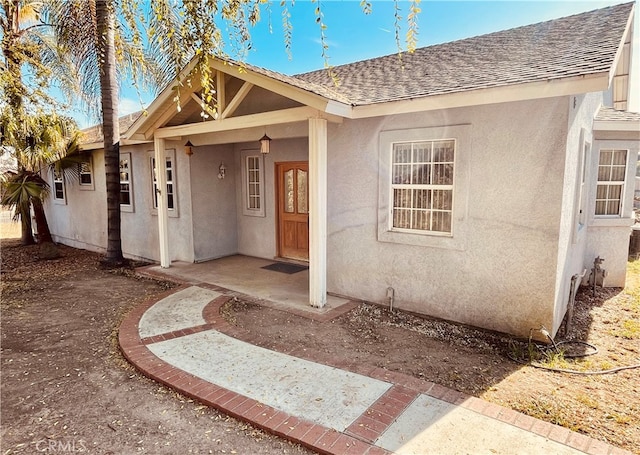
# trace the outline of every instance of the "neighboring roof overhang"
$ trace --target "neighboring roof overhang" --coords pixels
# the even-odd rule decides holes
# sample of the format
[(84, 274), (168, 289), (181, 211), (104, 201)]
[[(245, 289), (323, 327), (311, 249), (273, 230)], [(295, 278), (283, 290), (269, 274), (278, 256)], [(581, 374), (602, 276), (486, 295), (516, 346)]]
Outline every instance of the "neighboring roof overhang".
[(640, 113), (617, 110), (609, 107), (601, 107), (594, 118), (593, 125), (594, 137), (597, 139), (622, 140), (627, 140), (640, 141)]

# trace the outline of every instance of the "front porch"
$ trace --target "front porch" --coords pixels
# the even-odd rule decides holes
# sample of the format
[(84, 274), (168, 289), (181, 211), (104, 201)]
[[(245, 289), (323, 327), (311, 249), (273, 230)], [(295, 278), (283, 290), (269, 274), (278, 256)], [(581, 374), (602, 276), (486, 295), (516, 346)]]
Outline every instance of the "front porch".
[(162, 277), (192, 284), (199, 284), (204, 283), (237, 292), (269, 302), (275, 307), (287, 310), (302, 311), (317, 315), (326, 313), (339, 307), (350, 301), (336, 296), (327, 295), (326, 305), (321, 308), (312, 307), (309, 302), (309, 269), (289, 274), (262, 268), (276, 262), (274, 261), (242, 255), (234, 255), (218, 259), (199, 263), (172, 262), (171, 267), (166, 268), (156, 265), (145, 268), (145, 272), (157, 277)]

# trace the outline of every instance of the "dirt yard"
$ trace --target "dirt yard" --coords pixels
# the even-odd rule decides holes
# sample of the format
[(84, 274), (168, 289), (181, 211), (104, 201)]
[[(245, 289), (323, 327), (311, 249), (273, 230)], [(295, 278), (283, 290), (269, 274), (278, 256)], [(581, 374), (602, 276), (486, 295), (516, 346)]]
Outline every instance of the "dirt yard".
[[(261, 432), (178, 395), (141, 376), (123, 360), (116, 346), (116, 330), (124, 315), (147, 298), (165, 290), (170, 284), (136, 278), (131, 272), (108, 272), (98, 269), (98, 255), (62, 247), (63, 258), (52, 261), (37, 261), (37, 247), (18, 247), (16, 242), (2, 242), (2, 385), (1, 454), (32, 453), (51, 444), (74, 444), (88, 448), (89, 453), (109, 454), (132, 453), (309, 453), (304, 449)], [(293, 345), (413, 375), (532, 415), (640, 454), (640, 369), (629, 369), (606, 375), (571, 374), (554, 372), (516, 363), (508, 357), (528, 358), (529, 347), (526, 342), (515, 342), (507, 337), (364, 304), (332, 322), (321, 323), (244, 301), (231, 301), (222, 311), (227, 320), (259, 336), (261, 346), (282, 351)], [(595, 297), (586, 291), (579, 294), (571, 337), (593, 343), (600, 353), (575, 361), (553, 353), (537, 360), (540, 365), (554, 368), (599, 371), (640, 363), (640, 260), (629, 266), (633, 284), (626, 289), (598, 290)]]
[[(318, 350), (334, 358), (347, 357), (351, 360), (400, 372), (437, 383), (565, 427), (640, 454), (640, 368), (628, 369), (609, 374), (588, 374), (633, 365), (640, 365), (640, 260), (630, 264), (628, 289), (597, 289), (594, 297), (589, 289), (578, 293), (572, 331), (566, 339), (587, 341), (598, 349), (598, 354), (578, 359), (566, 358), (556, 352), (541, 353), (534, 349), (535, 364), (543, 367), (581, 371), (577, 374), (550, 371), (516, 363), (509, 357), (529, 360), (529, 343), (497, 334), (399, 312), (390, 313), (386, 308), (365, 304), (328, 323), (320, 323), (252, 303), (231, 300), (222, 311), (228, 321), (259, 336), (261, 347), (285, 351), (293, 345), (310, 350)], [(591, 350), (573, 344), (561, 346), (567, 355)]]
[(1, 345), (1, 388), (0, 451), (2, 455), (45, 453), (136, 454), (311, 454), (306, 449), (265, 433), (173, 392), (138, 374), (121, 356), (116, 341), (117, 328), (126, 314), (145, 299), (164, 291), (169, 284), (135, 278), (130, 273), (102, 271), (98, 268), (98, 255), (60, 246), (63, 257), (53, 261), (37, 261), (38, 247), (18, 247), (18, 241), (3, 241), (1, 247), (2, 262)]

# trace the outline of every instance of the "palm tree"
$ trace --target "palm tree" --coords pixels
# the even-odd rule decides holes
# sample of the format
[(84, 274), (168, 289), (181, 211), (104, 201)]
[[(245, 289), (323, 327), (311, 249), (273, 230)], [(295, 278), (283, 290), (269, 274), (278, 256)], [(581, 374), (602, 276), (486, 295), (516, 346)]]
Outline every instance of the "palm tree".
[[(118, 117), (119, 87), (119, 77), (126, 71), (137, 86), (140, 80), (151, 83), (154, 87), (164, 85), (172, 75), (161, 69), (162, 65), (155, 64), (153, 58), (143, 52), (142, 40), (138, 26), (135, 2), (108, 0), (51, 0), (46, 2), (43, 14), (48, 23), (53, 24), (57, 42), (63, 52), (67, 54), (76, 70), (80, 83), (80, 91), (89, 110), (99, 104), (95, 101), (99, 98), (104, 144), (107, 205), (107, 251), (102, 263), (104, 267), (117, 267), (126, 263), (122, 253), (121, 238), (119, 160), (119, 145), (120, 137)], [(122, 7), (121, 14), (116, 14), (116, 6)]]
[[(0, 140), (4, 149), (9, 148), (17, 161), (19, 177), (32, 172), (34, 162), (43, 163), (50, 159), (46, 155), (54, 144), (50, 144), (45, 147), (36, 147), (36, 135), (41, 133), (38, 125), (43, 118), (38, 114), (34, 118), (34, 112), (39, 111), (43, 103), (55, 109), (57, 104), (46, 92), (50, 85), (51, 76), (55, 76), (63, 89), (72, 86), (68, 63), (46, 32), (48, 25), (39, 21), (39, 10), (42, 5), (41, 1), (9, 0), (0, 0), (0, 48), (3, 58), (0, 62), (0, 91), (3, 95), (0, 104), (5, 106), (1, 120), (2, 128)], [(35, 243), (32, 231), (29, 202), (17, 206), (22, 225), (22, 243), (26, 245)], [(41, 225), (46, 222), (43, 211), (34, 207), (35, 214)], [(26, 64), (30, 68), (28, 85), (23, 81), (23, 68)], [(34, 184), (32, 176), (28, 179), (17, 180)], [(38, 158), (36, 152), (42, 152), (46, 154)]]
[[(2, 204), (16, 209), (16, 216), (20, 218), (23, 226), (23, 233), (26, 229), (32, 241), (27, 240), (27, 244), (33, 244), (33, 240), (30, 214), (32, 207), (36, 222), (39, 244), (54, 244), (44, 212), (43, 202), (49, 191), (49, 185), (41, 176), (50, 166), (66, 167), (77, 164), (79, 158), (77, 155), (79, 134), (75, 123), (72, 119), (54, 114), (41, 114), (39, 115), (23, 115), (21, 124), (16, 123), (15, 118), (2, 114), (0, 125), (3, 132), (2, 143), (3, 150), (12, 150), (19, 164), (17, 172), (3, 176)], [(51, 245), (46, 249), (52, 257), (57, 255), (57, 249)], [(26, 147), (23, 148), (22, 137), (26, 137)], [(25, 240), (23, 235), (23, 245)]]

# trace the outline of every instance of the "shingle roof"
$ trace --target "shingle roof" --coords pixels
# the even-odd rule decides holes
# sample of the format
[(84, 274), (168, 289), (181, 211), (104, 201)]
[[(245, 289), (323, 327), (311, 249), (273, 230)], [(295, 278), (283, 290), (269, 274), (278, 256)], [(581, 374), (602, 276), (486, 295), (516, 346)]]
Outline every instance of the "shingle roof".
[(614, 109), (610, 107), (601, 107), (597, 113), (595, 117), (595, 121), (621, 121), (636, 122), (640, 122), (640, 113), (623, 111)]
[(403, 53), (401, 62), (396, 54), (338, 66), (333, 69), (340, 83), (336, 88), (326, 69), (294, 76), (313, 85), (305, 87), (313, 92), (317, 86), (323, 87), (329, 98), (338, 101), (348, 100), (351, 105), (363, 105), (486, 88), (580, 76), (610, 71), (634, 3), (626, 3), (563, 18), (462, 40), (417, 49), (413, 54)]
[[(102, 128), (102, 124), (98, 124), (81, 130), (82, 134), (81, 144), (88, 144), (102, 142), (104, 140)], [(142, 115), (142, 111), (138, 111), (136, 112), (119, 117), (120, 136), (122, 137), (135, 121)]]

